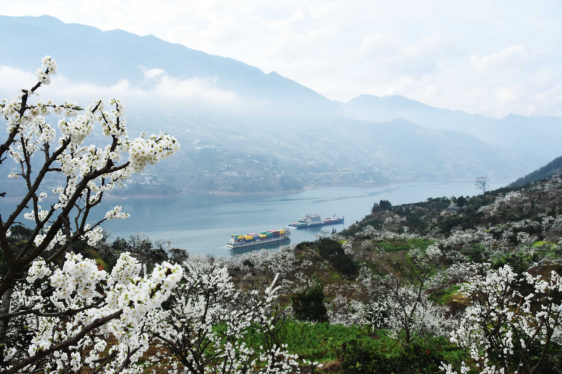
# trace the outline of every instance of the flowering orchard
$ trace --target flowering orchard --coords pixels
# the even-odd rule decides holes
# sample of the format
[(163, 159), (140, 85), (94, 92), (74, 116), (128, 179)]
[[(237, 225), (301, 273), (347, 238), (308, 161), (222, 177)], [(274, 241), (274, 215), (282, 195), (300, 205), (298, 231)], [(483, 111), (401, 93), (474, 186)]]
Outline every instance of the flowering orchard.
[[(294, 248), (284, 248), (278, 252), (259, 251), (230, 258), (216, 258), (217, 262), (226, 265), (238, 286), (242, 288), (269, 282), (282, 269), (281, 296), (288, 298), (321, 286), (330, 324), (346, 326), (350, 334), (360, 328), (363, 333), (351, 340), (326, 334), (312, 322), (292, 322), (296, 327), (292, 340), (287, 338), (288, 350), (307, 360), (337, 361), (350, 372), (412, 372), (416, 362), (429, 362), (425, 372), (468, 373), (539, 373), (562, 369), (562, 286), (560, 279), (562, 260), (562, 179), (556, 178), (516, 191), (494, 192), (468, 199), (467, 213), (461, 211), (456, 218), (468, 226), (459, 225), (448, 231), (440, 227), (440, 219), (427, 208), (434, 204), (442, 213), (443, 203), (393, 207), (397, 213), (378, 212), (339, 234), (322, 233), (315, 242), (301, 243)], [(422, 216), (432, 217), (432, 225), (422, 234), (414, 227), (399, 231), (397, 225), (407, 225), (412, 211), (419, 211)], [(352, 259), (359, 271), (352, 277), (332, 260), (343, 256)], [(392, 221), (379, 220), (378, 228), (367, 224), (392, 213)], [(480, 211), (474, 226), (470, 221), (474, 211)], [(313, 336), (307, 336), (305, 331), (317, 331), (317, 346)], [(372, 334), (385, 344), (373, 343)], [(421, 352), (428, 356), (411, 357)]]
[[(177, 287), (168, 302), (171, 307), (167, 310), (161, 310), (153, 320), (151, 327), (155, 346), (161, 348), (165, 355), (153, 358), (155, 366), (160, 366), (164, 358), (169, 361), (173, 369), (177, 370), (180, 363), (186, 372), (195, 373), (228, 373), (251, 372), (282, 373), (298, 371), (297, 355), (290, 354), (278, 337), (286, 315), (277, 304), (279, 286), (275, 286), (278, 277), (262, 292), (255, 290), (248, 292), (240, 292), (231, 281), (227, 268), (214, 261), (204, 258), (196, 258), (184, 263), (185, 269), (184, 282)], [(262, 346), (252, 346), (246, 342), (248, 329), (252, 329), (263, 338)]]
[[(551, 343), (562, 344), (562, 333), (561, 322), (562, 304), (558, 304), (562, 291), (562, 277), (553, 271), (549, 280), (544, 280), (539, 276), (533, 276), (529, 273), (517, 274), (508, 265), (492, 272), (487, 265), (477, 270), (467, 283), (462, 284), (461, 292), (470, 297), (473, 302), (461, 317), (451, 335), (451, 341), (456, 343), (468, 352), (482, 373), (511, 373), (515, 372), (538, 373)], [(523, 283), (530, 288), (530, 293), (524, 295), (519, 292)], [(443, 369), (449, 374), (456, 373), (449, 365), (443, 365)], [(463, 361), (460, 372), (469, 372), (468, 368)]]

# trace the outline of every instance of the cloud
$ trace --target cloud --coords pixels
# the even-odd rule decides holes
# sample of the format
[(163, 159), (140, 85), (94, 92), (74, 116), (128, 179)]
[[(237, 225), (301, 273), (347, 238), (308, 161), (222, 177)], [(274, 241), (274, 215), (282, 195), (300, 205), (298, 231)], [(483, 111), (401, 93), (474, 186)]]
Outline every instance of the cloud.
[(17, 91), (23, 88), (28, 88), (33, 86), (37, 81), (36, 75), (29, 72), (25, 72), (19, 69), (7, 66), (0, 66), (0, 81), (3, 83), (0, 86), (0, 92), (5, 97), (9, 95), (15, 95)]
[[(476, 0), (469, 2), (444, 2), (440, 0), (339, 0), (323, 1), (271, 0), (266, 2), (214, 0), (147, 0), (131, 1), (91, 0), (88, 7), (79, 7), (69, 0), (28, 0), (24, 2), (9, 2), (1, 9), (4, 14), (17, 16), (50, 14), (66, 22), (82, 23), (106, 30), (121, 29), (141, 35), (151, 34), (166, 40), (209, 53), (233, 58), (258, 67), (266, 72), (273, 71), (309, 87), (331, 99), (345, 101), (364, 93), (382, 95), (391, 93), (404, 95), (431, 105), (500, 117), (509, 113), (550, 115), (559, 112), (556, 106), (556, 87), (562, 87), (562, 72), (559, 65), (562, 48), (562, 2), (551, 0), (526, 1), (522, 0)], [(213, 90), (213, 82), (187, 82), (184, 90), (177, 87), (178, 83), (157, 75), (161, 87), (169, 87), (188, 96), (199, 90), (212, 97), (225, 98), (230, 96)], [(155, 93), (157, 83), (149, 88)]]
[(157, 68), (147, 69), (141, 66), (142, 67), (140, 67), (143, 72), (145, 82), (156, 80), (162, 76), (166, 74), (164, 69)]
[(547, 116), (551, 115), (555, 116), (562, 117), (562, 86), (557, 86), (544, 92), (541, 92), (536, 95), (537, 106), (534, 108), (534, 112), (533, 114), (541, 116)]
[(513, 45), (495, 53), (481, 57), (477, 55), (471, 57), (471, 63), (478, 69), (483, 72), (491, 68), (496, 68), (505, 69), (506, 65), (512, 66), (513, 64), (517, 64), (529, 58), (529, 54), (526, 47), (522, 45)]
[[(53, 79), (51, 84), (42, 88), (39, 94), (58, 100), (65, 100), (70, 99), (75, 100), (88, 101), (98, 98), (120, 97), (138, 104), (149, 102), (160, 103), (164, 101), (181, 102), (185, 105), (234, 105), (237, 100), (236, 93), (216, 88), (216, 78), (195, 78), (183, 80), (170, 77), (163, 69), (143, 69), (144, 77), (144, 82), (148, 84), (147, 87), (134, 87), (125, 79), (112, 86), (104, 86), (70, 81), (63, 75), (56, 75)], [(11, 67), (0, 66), (0, 80), (3, 84), (0, 90), (1, 97), (10, 97), (23, 88), (29, 88), (36, 83), (35, 74)]]
[(158, 68), (152, 69), (143, 69), (144, 79), (145, 82), (155, 83), (152, 88), (145, 92), (150, 95), (155, 95), (161, 98), (186, 100), (185, 99), (196, 99), (210, 102), (211, 103), (228, 103), (233, 102), (238, 95), (234, 92), (218, 89), (216, 85), (217, 78), (193, 78), (182, 80), (171, 77), (166, 74), (165, 70)]
[(391, 56), (395, 56), (400, 50), (400, 37), (397, 35), (393, 35), (385, 33), (378, 33), (374, 34), (365, 35), (359, 47), (359, 52), (358, 54), (360, 58), (368, 58), (384, 56), (390, 57)]

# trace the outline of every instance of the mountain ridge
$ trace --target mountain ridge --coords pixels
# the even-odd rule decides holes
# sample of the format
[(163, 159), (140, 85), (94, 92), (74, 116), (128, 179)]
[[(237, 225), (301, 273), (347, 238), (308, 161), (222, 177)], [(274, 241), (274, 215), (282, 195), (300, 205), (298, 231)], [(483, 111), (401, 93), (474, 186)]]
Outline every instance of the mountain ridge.
[(374, 100), (376, 99), (380, 102), (391, 102), (395, 105), (397, 100), (403, 103), (407, 103), (413, 105), (417, 107), (422, 107), (426, 109), (439, 110), (466, 115), (467, 116), (475, 117), (494, 118), (478, 114), (471, 114), (466, 112), (462, 110), (453, 110), (451, 109), (432, 106), (413, 99), (408, 98), (402, 95), (391, 95), (379, 96), (368, 94), (361, 94), (356, 97), (343, 104), (346, 105), (352, 105), (356, 103), (361, 102), (365, 103), (369, 100)]
[[(23, 52), (18, 45), (6, 43), (3, 65), (12, 66), (34, 71), (40, 58), (48, 54), (55, 58), (67, 77), (74, 81), (110, 85), (116, 84), (120, 79), (125, 79), (134, 84), (141, 82), (144, 78), (140, 65), (148, 69), (157, 68), (165, 70), (168, 75), (177, 79), (202, 78), (216, 77), (218, 87), (252, 97), (290, 100), (296, 94), (322, 105), (326, 108), (333, 106), (330, 100), (312, 90), (277, 73), (267, 74), (258, 68), (231, 58), (209, 54), (189, 48), (180, 44), (168, 42), (151, 35), (139, 36), (120, 29), (103, 31), (94, 27), (73, 23), (65, 23), (51, 16), (29, 17), (16, 17), (0, 16), (0, 34), (4, 38), (15, 37), (27, 46)], [(99, 58), (99, 52), (103, 47), (105, 55), (112, 54), (113, 59)], [(83, 66), (96, 65), (97, 69), (85, 73)], [(72, 44), (72, 49), (65, 47)]]
[(433, 107), (399, 95), (393, 95), (382, 97), (371, 95), (360, 95), (346, 103), (339, 103), (340, 114), (354, 119), (373, 121), (386, 121), (396, 118), (403, 118), (409, 121), (428, 128), (452, 130), (472, 134), (490, 145), (503, 148), (507, 151), (518, 151), (525, 150), (539, 162), (543, 164), (560, 155), (559, 145), (562, 141), (562, 118), (553, 116), (543, 117), (530, 117), (513, 114), (509, 114), (502, 118), (487, 117), (479, 114), (470, 114), (463, 111)]

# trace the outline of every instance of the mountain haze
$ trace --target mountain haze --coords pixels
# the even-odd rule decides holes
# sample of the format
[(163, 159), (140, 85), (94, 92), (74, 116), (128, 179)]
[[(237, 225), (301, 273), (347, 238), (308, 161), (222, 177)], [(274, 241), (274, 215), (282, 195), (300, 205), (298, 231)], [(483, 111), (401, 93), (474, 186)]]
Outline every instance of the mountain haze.
[[(150, 36), (138, 36), (121, 30), (105, 31), (78, 24), (66, 24), (52, 17), (0, 17), (0, 38), (5, 41), (0, 66), (7, 66), (27, 72), (35, 71), (41, 57), (48, 54), (55, 58), (67, 85), (88, 84), (80, 100), (92, 100), (100, 92), (118, 90), (128, 106), (128, 122), (131, 135), (136, 136), (140, 128), (153, 132), (163, 131), (175, 135), (182, 144), (180, 155), (156, 170), (149, 169), (137, 184), (143, 182), (139, 193), (149, 185), (170, 184), (171, 189), (207, 190), (233, 192), (281, 191), (301, 189), (306, 186), (322, 186), (347, 183), (374, 184), (402, 181), (468, 179), (483, 175), (514, 180), (544, 164), (543, 159), (557, 152), (558, 134), (562, 135), (559, 119), (553, 117), (541, 122), (533, 118), (510, 116), (501, 120), (433, 107), (399, 96), (383, 97), (362, 95), (346, 104), (333, 101), (300, 84), (273, 72), (266, 74), (257, 68), (232, 59), (208, 54)], [(181, 96), (182, 91), (200, 84), (213, 93), (219, 92), (223, 100), (201, 103), (196, 95)], [(507, 126), (516, 130), (498, 140)], [(542, 127), (539, 131), (530, 131), (538, 122)], [(1, 91), (3, 98), (14, 93)], [(95, 139), (101, 144), (103, 138), (98, 134)], [(526, 144), (525, 139), (532, 139), (534, 144)]]
[(121, 30), (102, 31), (93, 27), (77, 24), (67, 24), (53, 17), (48, 16), (34, 17), (14, 17), (0, 16), (0, 34), (4, 40), (14, 40), (18, 43), (4, 43), (2, 65), (12, 66), (34, 71), (36, 69), (38, 56), (50, 55), (55, 56), (66, 77), (74, 81), (105, 85), (113, 85), (124, 79), (134, 84), (142, 84), (145, 77), (142, 69), (163, 68), (168, 75), (177, 79), (202, 78), (216, 78), (217, 87), (251, 97), (294, 100), (305, 98), (322, 106), (333, 107), (331, 101), (311, 90), (274, 72), (266, 74), (259, 69), (230, 58), (212, 55), (177, 44), (166, 42), (151, 35), (140, 36)]
[(509, 150), (524, 152), (536, 162), (543, 164), (561, 155), (560, 146), (562, 142), (562, 118), (554, 117), (528, 117), (511, 114), (501, 119), (469, 114), (460, 110), (455, 111), (434, 107), (397, 95), (381, 97), (370, 95), (361, 95), (346, 103), (338, 103), (342, 115), (352, 118), (371, 121), (386, 121), (398, 118), (402, 118), (428, 128), (459, 131), (471, 134), (485, 142)]

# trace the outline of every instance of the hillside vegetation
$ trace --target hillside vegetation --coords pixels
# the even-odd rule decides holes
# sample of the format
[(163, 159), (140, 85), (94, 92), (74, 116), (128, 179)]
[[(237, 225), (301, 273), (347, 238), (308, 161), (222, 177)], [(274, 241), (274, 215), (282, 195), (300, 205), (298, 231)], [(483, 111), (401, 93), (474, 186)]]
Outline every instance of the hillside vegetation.
[(509, 186), (516, 187), (523, 186), (532, 182), (550, 178), (553, 176), (558, 175), (562, 173), (562, 156), (555, 159), (546, 165), (535, 171), (523, 177), (518, 179)]
[[(558, 177), (521, 187), (500, 189), (470, 198), (435, 198), (419, 203), (394, 206), (386, 200), (373, 205), (372, 213), (346, 230), (336, 234), (324, 233), (316, 240), (275, 251), (251, 252), (234, 257), (202, 258), (177, 249), (168, 250), (165, 242), (152, 243), (148, 237), (136, 235), (127, 240), (103, 241), (95, 248), (84, 243), (75, 246), (76, 251), (96, 261), (100, 267), (110, 270), (121, 252), (129, 251), (149, 269), (162, 260), (185, 261), (186, 266), (211, 266), (215, 269), (226, 268), (233, 286), (244, 293), (262, 290), (273, 282), (280, 286), (278, 304), (273, 319), (273, 335), (266, 335), (258, 329), (249, 328), (240, 336), (245, 342), (256, 349), (274, 339), (296, 357), (300, 370), (354, 373), (420, 373), (459, 372), (464, 365), (468, 373), (477, 373), (492, 364), (528, 373), (537, 365), (539, 373), (562, 373), (562, 336), (556, 310), (562, 301), (562, 185), (562, 179)], [(488, 313), (491, 307), (495, 314), (486, 316), (485, 324), (503, 328), (499, 342), (471, 319), (474, 313)], [(147, 365), (161, 372), (178, 360), (173, 351), (163, 349), (165, 360), (159, 364), (149, 361), (151, 349), (145, 357)], [(544, 282), (545, 298), (532, 296), (538, 275)], [(27, 228), (15, 229), (10, 240), (25, 243)], [(442, 214), (453, 200), (464, 206), (457, 214)], [(551, 330), (545, 329), (544, 320), (533, 312), (542, 309), (550, 319)], [(509, 291), (509, 296), (486, 286), (498, 281)], [(476, 304), (482, 295), (487, 295), (489, 304)], [(469, 339), (467, 332), (480, 337), (477, 341)], [(504, 304), (504, 309), (493, 306), (495, 302)], [(522, 342), (511, 340), (514, 333)], [(498, 353), (503, 349), (508, 349), (506, 356)], [(209, 346), (208, 354), (212, 355), (215, 348)]]
[[(0, 147), (1, 174), (12, 182), (1, 184), (0, 198), (22, 196), (18, 203), (0, 213), (0, 373), (112, 373), (284, 374), (324, 372), (363, 373), (519, 373), (536, 374), (559, 373), (562, 369), (562, 178), (558, 176), (521, 187), (505, 188), (474, 197), (432, 198), (424, 202), (395, 206), (385, 199), (373, 205), (369, 216), (340, 233), (321, 232), (315, 240), (273, 251), (262, 250), (231, 257), (198, 256), (140, 234), (111, 241), (102, 227), (107, 221), (131, 216), (119, 205), (92, 215), (108, 192), (123, 187), (129, 191), (178, 193), (185, 188), (244, 190), (292, 189), (314, 180), (363, 180), (424, 177), (450, 171), (463, 174), (474, 168), (488, 169), (499, 151), (477, 142), (478, 153), (471, 152), (474, 138), (445, 131), (431, 131), (399, 119), (383, 124), (341, 120), (324, 123), (322, 127), (300, 131), (298, 123), (292, 123), (292, 132), (283, 127), (267, 135), (217, 124), (211, 131), (197, 121), (178, 139), (168, 133), (129, 135), (122, 99), (96, 100), (85, 109), (72, 101), (57, 103), (32, 97), (58, 73), (57, 61), (45, 55), (37, 72), (37, 83), (0, 102), (1, 113), (7, 124), (7, 139)], [(158, 130), (180, 130), (181, 121), (155, 121)], [(184, 138), (189, 146), (173, 163), (158, 164), (179, 151)], [(121, 40), (140, 40), (118, 31), (107, 34)], [(67, 26), (56, 21), (51, 32), (63, 34)], [(46, 120), (65, 115), (58, 123), (60, 134)], [(102, 32), (78, 26), (84, 37)], [(143, 46), (163, 44), (153, 38), (142, 38)], [(266, 75), (279, 84), (290, 84), (276, 74)], [(223, 63), (248, 70), (235, 62), (219, 59)], [(13, 28), (1, 24), (0, 31), (14, 33)], [(157, 164), (156, 173), (149, 175), (147, 166)], [(443, 210), (454, 201), (460, 208)], [(507, 163), (499, 162), (499, 167), (511, 170)], [(149, 187), (139, 191), (134, 183)], [(53, 205), (44, 199), (54, 197)]]

